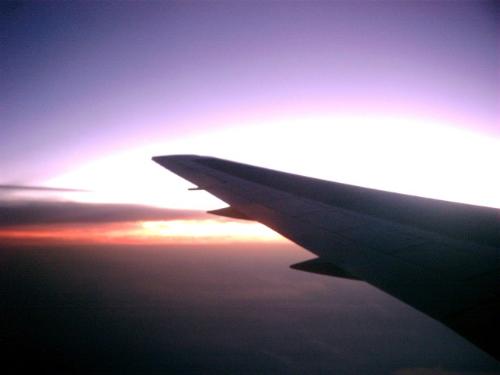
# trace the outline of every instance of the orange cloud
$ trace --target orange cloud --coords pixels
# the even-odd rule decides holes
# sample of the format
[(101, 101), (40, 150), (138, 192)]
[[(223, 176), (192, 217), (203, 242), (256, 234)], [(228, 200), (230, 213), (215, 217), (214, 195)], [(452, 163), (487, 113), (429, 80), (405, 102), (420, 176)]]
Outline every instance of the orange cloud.
[(259, 242), (269, 242), (284, 241), (281, 236), (260, 224), (252, 222), (233, 221), (222, 219), (176, 219), (164, 221), (146, 221), (115, 223), (93, 223), (81, 224), (39, 225), (11, 227), (0, 229), (0, 243), (12, 245), (85, 244), (164, 244), (197, 243)]
[(278, 234), (258, 223), (211, 216), (199, 211), (179, 210), (129, 204), (106, 204), (44, 200), (42, 201), (0, 201), (0, 245), (95, 244), (160, 244), (254, 242), (273, 242), (284, 240)]

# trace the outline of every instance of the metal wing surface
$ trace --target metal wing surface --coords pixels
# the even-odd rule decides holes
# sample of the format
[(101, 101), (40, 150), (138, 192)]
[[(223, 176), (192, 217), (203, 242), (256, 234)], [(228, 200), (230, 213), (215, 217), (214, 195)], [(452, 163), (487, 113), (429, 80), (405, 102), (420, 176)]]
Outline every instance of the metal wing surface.
[(500, 359), (499, 339), (500, 329), (500, 210), (392, 193), (295, 175), (215, 158), (192, 155), (154, 156), (154, 161), (226, 202), (229, 207), (211, 212), (219, 215), (258, 221), (315, 254), (317, 258), (291, 266), (296, 269), (339, 277), (364, 280), (445, 324), (496, 358)]

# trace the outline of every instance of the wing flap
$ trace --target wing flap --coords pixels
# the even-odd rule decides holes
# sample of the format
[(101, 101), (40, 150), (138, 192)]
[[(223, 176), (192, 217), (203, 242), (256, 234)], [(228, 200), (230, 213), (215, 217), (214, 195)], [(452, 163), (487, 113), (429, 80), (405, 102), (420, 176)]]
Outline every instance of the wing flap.
[(244, 220), (253, 220), (233, 207), (229, 206), (221, 209), (207, 211), (207, 214), (208, 213), (219, 216), (232, 218)]
[(329, 262), (325, 261), (320, 258), (315, 258), (310, 260), (294, 264), (290, 266), (290, 268), (307, 272), (314, 273), (342, 278), (354, 280), (362, 280), (357, 277), (353, 275), (339, 267)]

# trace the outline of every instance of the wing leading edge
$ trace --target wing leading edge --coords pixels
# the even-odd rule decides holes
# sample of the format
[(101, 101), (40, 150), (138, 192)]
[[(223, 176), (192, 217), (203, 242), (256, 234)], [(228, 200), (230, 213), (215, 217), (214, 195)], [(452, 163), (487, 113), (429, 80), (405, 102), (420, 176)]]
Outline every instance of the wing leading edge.
[(259, 221), (318, 256), (315, 260), (292, 265), (294, 269), (340, 277), (364, 280), (442, 322), (499, 360), (500, 352), (497, 342), (500, 332), (500, 210), (392, 193), (310, 178), (215, 158), (193, 155), (154, 156), (154, 161), (226, 202), (230, 206), (211, 213), (229, 217)]

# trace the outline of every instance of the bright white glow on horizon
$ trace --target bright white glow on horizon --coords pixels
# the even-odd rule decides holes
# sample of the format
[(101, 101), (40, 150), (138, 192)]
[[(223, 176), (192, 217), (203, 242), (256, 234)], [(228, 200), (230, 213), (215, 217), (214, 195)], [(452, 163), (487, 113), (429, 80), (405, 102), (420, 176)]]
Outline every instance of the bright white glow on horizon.
[(204, 192), (188, 192), (189, 183), (170, 173), (151, 161), (151, 156), (184, 153), (213, 156), (319, 178), (396, 192), (500, 208), (500, 177), (497, 171), (500, 158), (500, 140), (426, 119), (411, 119), (374, 116), (340, 116), (324, 115), (264, 120), (251, 123), (222, 127), (202, 133), (179, 138), (106, 157), (45, 182), (47, 185), (95, 190), (94, 194), (81, 195), (77, 199), (100, 202), (134, 202), (175, 208), (198, 209), (212, 209), (226, 205)]
[(153, 221), (143, 222), (140, 229), (135, 232), (136, 235), (142, 237), (150, 237), (158, 239), (165, 238), (172, 240), (178, 240), (182, 239), (207, 241), (216, 239), (220, 241), (282, 241), (285, 239), (275, 232), (259, 223), (253, 222), (224, 221), (208, 219), (206, 220), (183, 220)]

